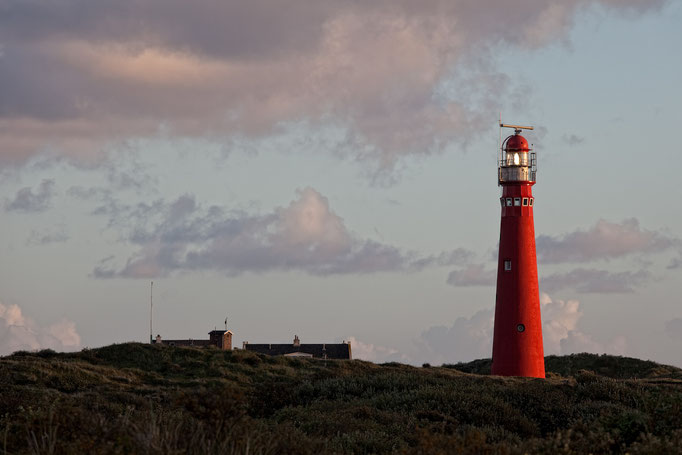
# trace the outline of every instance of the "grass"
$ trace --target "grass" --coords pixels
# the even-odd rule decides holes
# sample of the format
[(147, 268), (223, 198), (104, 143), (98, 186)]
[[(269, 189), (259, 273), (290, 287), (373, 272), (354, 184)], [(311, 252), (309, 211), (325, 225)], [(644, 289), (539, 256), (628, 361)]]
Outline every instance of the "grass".
[(0, 359), (0, 453), (195, 453), (248, 454), (379, 453), (425, 454), (476, 453), (482, 454), (561, 453), (682, 453), (682, 369), (630, 358), (584, 354), (546, 358), (548, 380), (489, 377), (490, 360), (438, 367), (419, 368), (395, 363), (379, 365), (366, 362), (270, 357), (243, 351), (170, 347), (129, 343), (65, 354), (43, 351), (35, 353), (21, 352)]

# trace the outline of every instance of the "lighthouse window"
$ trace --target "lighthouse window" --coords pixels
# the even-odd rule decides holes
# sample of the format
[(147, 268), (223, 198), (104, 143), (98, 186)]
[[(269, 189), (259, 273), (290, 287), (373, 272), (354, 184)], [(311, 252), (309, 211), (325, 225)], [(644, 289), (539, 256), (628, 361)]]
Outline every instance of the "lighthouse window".
[(524, 206), (528, 206), (529, 200), (528, 202), (528, 198), (523, 198), (523, 200), (522, 205)]
[(517, 331), (520, 332), (524, 332), (525, 330), (525, 325), (523, 324), (518, 324), (517, 327)]
[(501, 206), (503, 206), (504, 208), (505, 202), (504, 198), (500, 198)]
[(512, 206), (512, 198), (506, 198), (506, 205), (508, 206)]
[(530, 199), (529, 203), (531, 207), (533, 206), (534, 198), (530, 198)]
[(511, 271), (512, 267), (512, 261), (510, 260), (505, 260), (504, 263), (504, 270), (507, 271)]
[(521, 204), (521, 198), (514, 198), (514, 206), (520, 206)]

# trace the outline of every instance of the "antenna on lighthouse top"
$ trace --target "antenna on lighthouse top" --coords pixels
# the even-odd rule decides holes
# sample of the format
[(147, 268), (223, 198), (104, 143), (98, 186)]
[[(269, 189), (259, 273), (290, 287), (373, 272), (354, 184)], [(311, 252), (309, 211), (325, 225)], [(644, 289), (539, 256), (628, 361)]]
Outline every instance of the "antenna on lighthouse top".
[(502, 123), (501, 118), (501, 112), (500, 110), (499, 117), (499, 122), (498, 122), (500, 126), (499, 130), (498, 145), (498, 155), (497, 157), (498, 165), (502, 158), (501, 146), (502, 142), (502, 131), (501, 127)]
[(521, 130), (532, 130), (535, 128), (532, 126), (525, 126), (508, 124), (504, 124), (500, 122), (500, 127), (503, 128), (513, 128), (517, 134), (521, 132)]

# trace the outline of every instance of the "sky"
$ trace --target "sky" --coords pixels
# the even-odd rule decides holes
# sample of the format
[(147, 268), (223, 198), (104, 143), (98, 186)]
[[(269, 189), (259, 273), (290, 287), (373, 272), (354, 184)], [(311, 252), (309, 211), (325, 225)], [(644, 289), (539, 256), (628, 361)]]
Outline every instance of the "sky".
[(632, 356), (682, 366), (682, 207), (676, 162), (680, 153), (682, 2), (671, 0), (474, 1), (470, 0), (281, 1), (61, 0), (56, 2), (0, 0), (0, 356), (21, 349), (75, 350), (149, 338), (150, 284), (154, 282), (154, 333), (166, 338), (203, 338), (227, 319), (236, 343), (288, 343), (298, 334), (303, 343), (351, 342), (355, 359), (441, 364), (490, 357), (500, 214), (496, 163), (500, 134), (498, 121), (536, 126), (525, 135), (538, 154), (535, 221), (545, 354), (592, 352)]

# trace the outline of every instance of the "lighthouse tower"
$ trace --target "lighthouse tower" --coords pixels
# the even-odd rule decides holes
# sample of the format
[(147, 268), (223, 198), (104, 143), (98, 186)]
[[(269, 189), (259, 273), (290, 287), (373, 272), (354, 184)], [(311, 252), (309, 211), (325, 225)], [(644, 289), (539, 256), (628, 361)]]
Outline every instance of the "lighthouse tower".
[(502, 186), (501, 217), (492, 362), (492, 374), (508, 376), (545, 377), (543, 345), (538, 283), (533, 211), (534, 203), (532, 188), (536, 180), (536, 157), (525, 138), (519, 134), (524, 128), (532, 131), (532, 127), (500, 124), (501, 128), (513, 128), (516, 133), (503, 140), (498, 167), (498, 184)]

